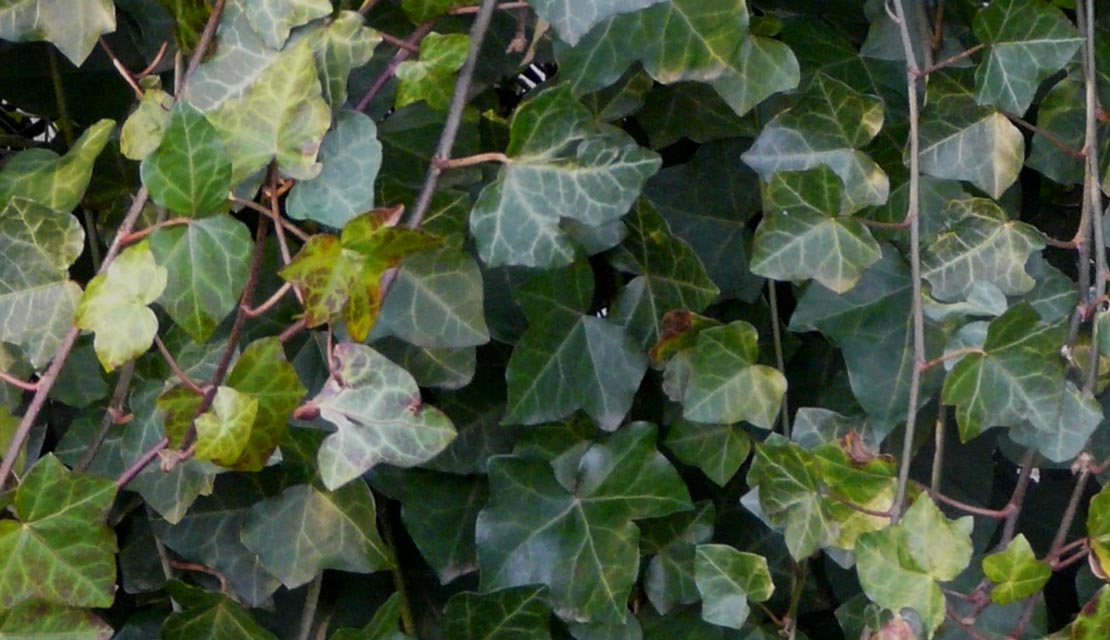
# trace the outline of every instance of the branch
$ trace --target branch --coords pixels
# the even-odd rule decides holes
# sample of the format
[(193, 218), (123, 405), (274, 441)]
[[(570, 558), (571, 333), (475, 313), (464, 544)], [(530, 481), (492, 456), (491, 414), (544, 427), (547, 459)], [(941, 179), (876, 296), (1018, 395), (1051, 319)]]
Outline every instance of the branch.
[(178, 217), (162, 221), (138, 231), (128, 234), (120, 240), (120, 244), (126, 246), (133, 244), (152, 234), (156, 231), (166, 227), (191, 224), (193, 219), (185, 217)]
[(924, 317), (922, 305), (922, 287), (919, 206), (920, 175), (919, 156), (919, 113), (917, 81), (921, 74), (917, 64), (902, 0), (892, 0), (906, 59), (909, 118), (909, 187), (907, 217), (910, 223), (910, 257), (913, 294), (912, 309), (914, 359), (918, 366), (912, 367), (902, 456), (891, 517), (892, 524), (898, 523), (902, 510), (912, 455), (922, 374), (921, 364), (925, 359), (924, 328)]
[(79, 461), (74, 467), (74, 471), (83, 471), (87, 469), (97, 454), (112, 427), (117, 424), (124, 403), (127, 397), (135, 366), (134, 360), (127, 363), (121, 368), (115, 389), (107, 407), (96, 436), (87, 448)]
[[(1094, 33), (1095, 29), (1095, 17), (1094, 0), (1088, 0), (1080, 6), (1077, 2), (1077, 19), (1078, 25), (1085, 38), (1083, 49), (1083, 65), (1085, 84), (1085, 107), (1086, 123), (1084, 149), (1086, 153), (1086, 166), (1084, 182), (1085, 191), (1090, 194), (1087, 202), (1090, 212), (1089, 223), (1094, 242), (1095, 260), (1095, 283), (1092, 298), (1099, 298), (1106, 293), (1106, 270), (1105, 242), (1102, 226), (1102, 194), (1100, 181), (1101, 171), (1099, 162), (1098, 116), (1101, 109), (1098, 104), (1096, 88), (1097, 74)], [(1098, 349), (1091, 348), (1090, 352), (1087, 375), (1083, 388), (1084, 395), (1091, 396), (1095, 389), (1098, 373)], [(1096, 338), (1092, 334), (1092, 344)]]
[(390, 62), (356, 106), (357, 111), (364, 112), (374, 98), (384, 87), (393, 76), (398, 66), (409, 58), (415, 47), (418, 51), (417, 45), (432, 29), (434, 22), (430, 20), (421, 24), (403, 42), (407, 43), (408, 47), (399, 47), (398, 51)]
[(441, 170), (436, 164), (450, 158), (461, 121), (462, 115), (479, 54), (496, 4), (495, 0), (483, 0), (472, 27), (470, 34), (471, 43), (466, 60), (458, 76), (447, 117), (436, 152), (430, 164), (422, 190), (417, 200), (407, 225), (411, 230), (419, 227), (430, 204), (432, 196), (435, 191)]
[(931, 489), (926, 489), (926, 492), (934, 499), (945, 504), (962, 510), (970, 514), (1000, 520), (1007, 518), (1014, 508), (1014, 505), (1008, 504), (1000, 510), (989, 509), (975, 506), (952, 498)]
[[(767, 279), (768, 299), (771, 312), (772, 334), (777, 370), (785, 377), (786, 373), (785, 369), (777, 295), (775, 280)], [(789, 406), (784, 392), (780, 413), (784, 438), (791, 439), (791, 428), (789, 418)]]
[(154, 342), (163, 358), (166, 362), (174, 374), (185, 387), (197, 395), (204, 395), (204, 390), (194, 381), (188, 376), (176, 361), (165, 345), (161, 337), (156, 334), (154, 337)]
[(189, 61), (188, 65), (180, 83), (180, 88), (176, 97), (178, 103), (182, 100), (188, 88), (188, 81), (201, 63), (207, 50), (212, 43), (220, 17), (227, 0), (216, 0), (211, 13), (196, 47)]
[(1086, 153), (1082, 151), (1074, 149), (1051, 133), (1029, 122), (1014, 114), (1007, 112), (1002, 112), (1005, 116), (1016, 124), (1040, 136), (1066, 154), (1076, 159), (1082, 160), (1086, 158)]
[(284, 229), (289, 231), (304, 243), (312, 236), (290, 221), (280, 216), (275, 220), (271, 210), (253, 201), (235, 197), (231, 197), (230, 201), (235, 204), (251, 209), (265, 216), (269, 217), (273, 221), (280, 224)]

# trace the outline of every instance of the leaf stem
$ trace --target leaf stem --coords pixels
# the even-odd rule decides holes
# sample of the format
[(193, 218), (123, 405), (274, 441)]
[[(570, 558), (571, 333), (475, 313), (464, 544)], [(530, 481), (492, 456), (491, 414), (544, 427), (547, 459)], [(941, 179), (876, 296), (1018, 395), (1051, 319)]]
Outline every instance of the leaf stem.
[(295, 637), (298, 640), (309, 640), (315, 619), (317, 606), (319, 601), (322, 585), (324, 572), (321, 570), (308, 585), (303, 605), (297, 633)]
[(918, 80), (921, 74), (917, 64), (902, 0), (891, 0), (895, 11), (904, 51), (906, 62), (909, 117), (909, 185), (907, 217), (910, 223), (910, 255), (912, 286), (912, 313), (914, 360), (917, 366), (912, 367), (908, 398), (902, 456), (891, 517), (892, 524), (896, 524), (901, 516), (912, 456), (922, 373), (921, 363), (925, 361), (924, 320), (922, 301), (921, 250), (919, 211), (920, 170)]
[(55, 121), (62, 136), (67, 148), (73, 145), (75, 138), (71, 121), (68, 114), (67, 101), (55, 47), (46, 47), (57, 108), (59, 112), (59, 118)]
[(1076, 159), (1082, 160), (1086, 158), (1086, 152), (1074, 149), (1051, 133), (1025, 120), (1017, 115), (1007, 112), (1002, 112), (1005, 116), (1016, 124), (1042, 137), (1048, 142), (1066, 154)]
[(98, 39), (99, 44), (111, 61), (115, 69), (122, 78), (131, 88), (137, 99), (141, 100), (143, 97), (143, 91), (140, 87), (131, 73), (117, 56), (107, 43), (103, 36)]
[(947, 412), (942, 404), (938, 410), (938, 414), (934, 429), (934, 449), (933, 462), (931, 470), (930, 485), (930, 491), (939, 493), (941, 489), (943, 466), (944, 449), (946, 432), (946, 422)]
[[(781, 333), (779, 308), (777, 298), (776, 284), (774, 280), (767, 279), (768, 299), (771, 313), (772, 335), (777, 368), (784, 378), (786, 374), (785, 367)], [(780, 413), (784, 438), (791, 439), (791, 430), (788, 400), (784, 392)]]
[(1023, 506), (1024, 497), (1032, 477), (1032, 471), (1036, 462), (1037, 454), (1036, 448), (1029, 447), (1020, 462), (1021, 468), (1018, 480), (1008, 502), (1012, 508), (1005, 521), (1003, 532), (999, 545), (999, 549), (1004, 549), (1013, 538), (1020, 513)]
[(193, 223), (193, 218), (183, 217), (177, 217), (162, 221), (135, 232), (130, 233), (122, 239), (121, 244), (127, 246), (140, 241), (160, 229), (173, 226), (186, 225)]
[(918, 367), (922, 373), (932, 368), (949, 360), (962, 357), (973, 354), (986, 355), (986, 352), (982, 348), (976, 347), (963, 347), (943, 354), (931, 360), (924, 362), (920, 362)]
[(399, 38), (390, 34), (380, 31), (378, 32), (379, 36), (387, 43), (396, 47), (409, 50), (412, 53), (419, 53), (419, 46), (410, 42), (406, 39)]
[(243, 311), (249, 318), (255, 318), (263, 314), (274, 306), (293, 288), (291, 283), (286, 282), (269, 298), (258, 307), (250, 308), (244, 308)]
[(176, 560), (177, 559), (170, 559), (170, 565), (176, 569), (206, 574), (214, 577), (218, 580), (221, 593), (228, 594), (228, 586), (226, 577), (220, 572), (213, 568), (199, 563)]
[(179, 102), (183, 99), (188, 87), (188, 81), (192, 76), (201, 63), (207, 50), (213, 41), (219, 21), (227, 0), (216, 0), (211, 13), (195, 49), (190, 57), (189, 62), (179, 86), (179, 91), (176, 97)]
[[(235, 197), (231, 197), (230, 201), (235, 204), (251, 209), (274, 220), (273, 214), (271, 210), (253, 201)], [(284, 229), (289, 231), (300, 240), (305, 243), (312, 236), (290, 221), (284, 218), (279, 216), (275, 222), (280, 224)]]
[[(466, 6), (454, 8), (448, 11), (448, 15), (461, 15), (479, 13), (484, 3), (481, 5)], [(511, 2), (506, 2), (496, 5), (493, 9), (500, 10), (511, 10), (515, 9), (530, 8), (530, 3), (523, 1), (515, 1)]]
[(169, 445), (169, 438), (164, 438), (143, 454), (127, 469), (117, 478), (116, 485), (118, 489), (122, 489), (132, 480)]
[(187, 375), (174, 358), (165, 345), (161, 337), (156, 334), (154, 337), (154, 342), (163, 358), (174, 374), (184, 386), (195, 394), (200, 395), (204, 395), (204, 390), (194, 381)]
[(40, 385), (36, 382), (26, 382), (4, 371), (0, 371), (0, 381), (8, 384), (25, 391), (29, 391), (33, 392), (37, 390)]
[(287, 342), (298, 333), (306, 328), (306, 320), (302, 317), (284, 330), (282, 332), (279, 336), (279, 341), (283, 343)]
[(918, 72), (919, 76), (927, 76), (936, 71), (943, 69), (971, 56), (985, 47), (984, 43), (979, 43), (969, 48), (958, 54), (951, 56), (923, 69)]
[(431, 30), (434, 25), (434, 21), (430, 20), (421, 24), (404, 40), (410, 47), (399, 47), (397, 52), (360, 101), (356, 104), (356, 111), (365, 112), (371, 102), (384, 87), (393, 76), (398, 66), (409, 58), (415, 47), (418, 51), (418, 44)]
[(441, 170), (471, 166), (488, 162), (508, 163), (509, 159), (503, 152), (488, 152), (465, 157), (450, 159), (444, 159), (434, 158), (433, 163)]
[(1009, 503), (1001, 509), (997, 510), (978, 507), (947, 496), (937, 491), (926, 489), (927, 493), (933, 498), (945, 504), (962, 510), (970, 514), (1000, 520), (1004, 520), (1012, 512), (1015, 507)]
[(374, 492), (376, 501), (378, 505), (378, 516), (381, 523), (380, 529), (382, 533), (384, 541), (393, 555), (393, 562), (391, 568), (395, 589), (398, 594), (400, 602), (402, 629), (408, 636), (416, 637), (416, 627), (402, 567), (395, 540), (393, 519), (390, 515), (388, 501), (382, 498), (380, 494)]
[[(62, 340), (47, 371), (40, 377), (36, 391), (23, 416), (9, 444), (8, 449), (0, 463), (0, 491), (2, 491), (12, 470), (18, 453), (26, 440), (34, 423), (45, 404), (47, 397), (71, 352), (80, 333), (79, 329), (73, 326)], [(114, 260), (121, 247), (120, 238), (130, 232), (150, 195), (144, 185), (138, 191), (102, 263), (98, 274), (103, 274)]]
[(411, 230), (419, 227), (431, 202), (441, 170), (436, 164), (450, 158), (461, 121), (463, 112), (479, 54), (496, 4), (495, 0), (483, 0), (478, 11), (470, 32), (470, 46), (467, 57), (459, 73), (445, 123), (436, 152), (429, 166), (424, 184), (407, 224)]
[(135, 361), (131, 360), (121, 367), (115, 388), (104, 415), (95, 438), (91, 442), (74, 468), (75, 471), (83, 471), (87, 469), (99, 451), (108, 434), (117, 421), (119, 415), (128, 393), (135, 366)]

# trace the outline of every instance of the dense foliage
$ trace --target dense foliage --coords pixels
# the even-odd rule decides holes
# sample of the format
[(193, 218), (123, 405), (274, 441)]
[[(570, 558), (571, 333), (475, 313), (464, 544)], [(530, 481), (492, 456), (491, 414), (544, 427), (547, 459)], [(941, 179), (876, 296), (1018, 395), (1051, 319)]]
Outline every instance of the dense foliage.
[(1110, 460), (1109, 393), (1110, 323), (1103, 202), (1110, 178), (1110, 13), (1093, 0), (482, 0), (52, 0), (0, 0), (0, 638), (445, 639), (1110, 638), (1110, 628)]

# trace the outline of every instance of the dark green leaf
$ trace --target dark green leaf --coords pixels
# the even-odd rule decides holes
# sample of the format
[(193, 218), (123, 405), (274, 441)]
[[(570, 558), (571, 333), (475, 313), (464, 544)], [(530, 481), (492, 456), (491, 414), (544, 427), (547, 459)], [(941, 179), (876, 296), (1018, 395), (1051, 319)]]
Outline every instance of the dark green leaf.
[(216, 130), (201, 112), (187, 103), (181, 103), (174, 108), (159, 145), (155, 151), (142, 160), (142, 178), (154, 201), (174, 212), (192, 218), (197, 218), (217, 212), (225, 206), (231, 185), (231, 162)]
[(444, 633), (449, 637), (465, 638), (475, 640), (545, 640), (551, 637), (548, 628), (549, 608), (546, 602), (545, 588), (541, 586), (523, 586), (506, 588), (481, 594), (470, 592), (457, 593), (446, 603)]

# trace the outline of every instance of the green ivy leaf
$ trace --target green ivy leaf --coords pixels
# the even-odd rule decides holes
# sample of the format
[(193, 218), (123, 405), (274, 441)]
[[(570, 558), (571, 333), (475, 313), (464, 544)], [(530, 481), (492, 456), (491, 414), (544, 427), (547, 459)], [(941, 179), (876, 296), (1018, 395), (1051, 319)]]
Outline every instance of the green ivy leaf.
[(68, 278), (68, 269), (83, 251), (84, 231), (74, 216), (55, 211), (21, 198), (12, 198), (0, 210), (0, 319), (0, 340), (20, 346), (36, 369), (44, 368), (71, 327), (75, 311), (82, 294), (79, 286)]
[(970, 90), (961, 84), (957, 77), (942, 76), (931, 80), (920, 126), (920, 164), (922, 172), (935, 177), (969, 181), (997, 200), (1017, 179), (1024, 159), (1024, 139), (1020, 131), (1002, 114), (995, 110), (978, 106)]
[(717, 544), (701, 544), (696, 547), (695, 568), (695, 580), (703, 601), (702, 618), (717, 625), (740, 629), (749, 615), (748, 599), (759, 602), (769, 599), (774, 589), (766, 559), (759, 555), (739, 551), (727, 545)]
[[(100, 120), (86, 130), (62, 158), (48, 149), (30, 149), (16, 154), (6, 161), (0, 171), (0, 202), (10, 201), (15, 198), (24, 198), (58, 211), (67, 212), (75, 208), (80, 202), (90, 182), (94, 163), (108, 142), (115, 123), (111, 120)], [(4, 8), (0, 8), (1, 17)]]
[(338, 431), (325, 439), (318, 452), (321, 477), (328, 488), (336, 489), (382, 462), (403, 467), (410, 467), (426, 462), (445, 448), (457, 435), (450, 420), (436, 408), (422, 403), (419, 388), (408, 373), (367, 346), (343, 342), (335, 347), (333, 356), (337, 363), (334, 375), (312, 402), (319, 407), (321, 417), (337, 426)]
[(550, 611), (546, 601), (546, 590), (542, 585), (505, 588), (485, 593), (462, 592), (452, 596), (448, 601), (445, 609), (444, 636), (479, 640), (546, 640), (551, 637), (548, 622)]
[(317, 73), (321, 82), (324, 98), (337, 114), (347, 100), (348, 77), (353, 70), (368, 63), (382, 38), (378, 33), (364, 24), (365, 18), (357, 11), (340, 11), (334, 19), (307, 32), (304, 37), (310, 42), (316, 58)]
[(395, 103), (395, 109), (423, 100), (432, 109), (443, 111), (447, 109), (454, 87), (455, 74), (462, 66), (466, 58), (470, 44), (470, 37), (464, 34), (446, 34), (430, 33), (421, 40), (418, 60), (407, 60), (398, 65), (395, 72), (398, 82)]
[(333, 634), (329, 636), (329, 640), (404, 640), (409, 637), (404, 635), (399, 631), (402, 607), (402, 602), (399, 593), (394, 592), (378, 609), (369, 623), (364, 627), (358, 630), (349, 628), (339, 629)]
[(580, 261), (567, 268), (543, 273), (522, 287), (516, 295), (529, 319), (529, 328), (515, 346), (506, 371), (508, 398), (503, 424), (537, 424), (566, 417), (578, 409), (583, 410), (607, 430), (617, 429), (630, 408), (633, 396), (647, 368), (647, 360), (624, 330), (602, 318), (584, 314), (593, 292), (593, 277), (587, 263)]
[(21, 0), (0, 5), (0, 38), (17, 42), (30, 42), (45, 41), (53, 43), (75, 66), (80, 66), (90, 54), (100, 35), (115, 32), (116, 22), (114, 6), (111, 0)]
[(670, 426), (665, 442), (667, 446), (681, 462), (698, 468), (711, 480), (719, 486), (723, 486), (732, 478), (749, 455), (751, 448), (751, 439), (738, 425), (726, 424), (706, 424), (680, 418)]
[(594, 0), (535, 0), (534, 9), (539, 16), (551, 23), (562, 40), (573, 46), (598, 23), (614, 15), (636, 11), (659, 3), (666, 0), (612, 0), (608, 2), (598, 2)]
[(157, 300), (167, 285), (168, 271), (156, 262), (147, 240), (123, 250), (109, 266), (106, 272), (93, 278), (89, 283), (76, 311), (75, 322), (78, 328), (95, 333), (94, 346), (99, 360), (106, 371), (110, 371), (145, 352), (151, 345), (158, 329), (158, 321), (153, 311), (147, 306)]
[(882, 101), (876, 97), (862, 94), (836, 79), (823, 75), (816, 75), (801, 99), (790, 109), (781, 113), (763, 128), (752, 147), (741, 158), (767, 182), (776, 171), (801, 171), (825, 165), (839, 176), (844, 185), (839, 212), (847, 215), (864, 207), (884, 204), (889, 194), (889, 179), (882, 169), (866, 154), (858, 150), (872, 140), (883, 126), (884, 112)]
[(1038, 561), (1024, 534), (1018, 534), (1007, 546), (1005, 550), (985, 557), (982, 562), (983, 573), (995, 584), (990, 594), (993, 603), (1004, 605), (1021, 601), (1039, 592), (1052, 575), (1052, 570), (1048, 565)]
[(728, 325), (708, 329), (698, 334), (697, 343), (691, 354), (691, 371), (682, 401), (684, 407), (683, 416), (690, 420), (712, 423), (731, 423), (746, 421), (765, 429), (771, 429), (776, 421), (787, 384), (786, 378), (776, 369), (755, 363), (758, 357), (758, 334), (755, 328), (746, 322), (738, 321)]
[(331, 14), (333, 9), (330, 0), (245, 0), (245, 15), (252, 28), (268, 46), (274, 49), (280, 49), (284, 46), (292, 28)]
[(613, 303), (610, 317), (616, 322), (622, 323), (630, 335), (645, 349), (658, 342), (664, 313), (674, 309), (702, 312), (717, 296), (719, 291), (707, 274), (693, 249), (684, 241), (673, 236), (667, 223), (651, 204), (641, 198), (625, 221), (630, 232), (621, 245), (610, 254), (610, 261), (619, 269), (636, 274), (618, 293)]
[(645, 520), (638, 525), (641, 531), (640, 547), (642, 555), (652, 555), (643, 577), (644, 590), (653, 607), (662, 614), (666, 614), (679, 605), (692, 604), (702, 599), (695, 580), (695, 546), (708, 542), (713, 534), (716, 512), (712, 502), (706, 501), (696, 504), (694, 511), (676, 513), (660, 518)]
[(258, 401), (257, 413), (250, 431), (248, 440), (237, 459), (225, 465), (237, 469), (253, 471), (261, 470), (286, 433), (288, 421), (306, 392), (293, 367), (286, 359), (281, 342), (276, 336), (258, 339), (245, 348), (227, 378), (227, 386)]
[(982, 105), (995, 105), (1000, 109), (1020, 116), (1028, 109), (1040, 84), (1070, 61), (1084, 41), (1075, 27), (1060, 9), (1040, 0), (1001, 0), (989, 4), (978, 12), (973, 23), (974, 34), (987, 48), (987, 55), (976, 71), (976, 100)]
[(353, 482), (335, 491), (324, 491), (312, 485), (299, 485), (286, 489), (280, 495), (254, 503), (243, 526), (242, 543), (260, 557), (264, 567), (291, 589), (307, 583), (319, 572), (330, 569), (362, 573), (369, 573), (390, 567), (393, 561), (376, 528), (374, 498), (364, 482)]
[(558, 87), (543, 92), (524, 104), (514, 113), (507, 159), (494, 182), (483, 189), (471, 213), (470, 228), (483, 261), (491, 267), (503, 264), (552, 267), (570, 263), (577, 253), (575, 245), (560, 229), (560, 219), (572, 219), (587, 226), (596, 227), (616, 220), (626, 213), (638, 196), (644, 183), (660, 166), (660, 156), (638, 146), (630, 137), (619, 131), (601, 129), (585, 106), (573, 98), (568, 87)]
[(0, 520), (0, 556), (7, 558), (0, 569), (0, 610), (12, 608), (22, 602), (33, 599), (60, 605), (107, 608), (113, 604), (115, 591), (115, 554), (117, 550), (115, 534), (103, 523), (117, 493), (114, 481), (69, 471), (53, 454), (48, 454), (34, 465), (17, 487), (14, 498), (14, 512), (17, 518)]
[(202, 111), (209, 112), (228, 100), (240, 97), (254, 85), (278, 56), (278, 51), (264, 43), (251, 26), (245, 14), (246, 0), (227, 0), (216, 33), (217, 46), (215, 52), (202, 63), (190, 78), (184, 99)]
[(775, 172), (763, 188), (765, 215), (755, 235), (751, 267), (753, 273), (778, 280), (798, 280), (812, 278), (834, 292), (842, 293), (854, 287), (864, 271), (881, 257), (879, 245), (861, 222), (850, 217), (839, 215), (843, 193), (841, 179), (825, 165), (818, 168), (803, 172)]
[(206, 0), (157, 0), (158, 4), (163, 7), (173, 20), (173, 35), (178, 48), (187, 54), (192, 53), (199, 42), (205, 25), (211, 14), (211, 7)]
[[(269, 65), (260, 72), (240, 95), (226, 99), (214, 109), (202, 109), (220, 135), (232, 163), (232, 186), (237, 185), (274, 160), (283, 175), (297, 179), (311, 179), (319, 174), (322, 167), (316, 161), (321, 142), (330, 124), (331, 114), (328, 104), (323, 100), (311, 48), (307, 42), (302, 42), (278, 54)], [(201, 107), (190, 94), (189, 99), (195, 106)]]
[(0, 637), (13, 640), (40, 638), (63, 638), (67, 640), (108, 640), (114, 636), (113, 629), (92, 613), (86, 610), (61, 607), (32, 600), (27, 600), (13, 608), (0, 611)]
[(186, 102), (175, 106), (158, 148), (142, 161), (142, 179), (156, 203), (176, 213), (192, 218), (199, 218), (216, 212), (225, 207), (231, 184), (231, 162), (216, 130), (201, 112)]
[(483, 304), (482, 275), (474, 259), (464, 252), (447, 248), (411, 254), (404, 258), (381, 310), (375, 333), (395, 336), (414, 345), (430, 348), (456, 348), (477, 346), (487, 343), (490, 338), (484, 315)]
[(680, 477), (655, 447), (656, 428), (646, 423), (632, 423), (585, 450), (573, 474), (573, 492), (561, 485), (550, 465), (542, 460), (517, 456), (495, 456), (489, 461), (491, 500), (479, 515), (476, 532), (483, 590), (540, 583), (548, 586), (556, 613), (571, 619), (625, 621), (627, 614), (627, 598), (637, 575), (639, 560), (637, 543), (640, 534), (631, 520), (664, 515), (693, 507)]
[[(595, 27), (571, 49), (556, 49), (560, 67), (580, 93), (593, 91), (615, 82), (633, 62), (640, 61), (648, 73), (660, 83), (670, 84), (682, 81), (708, 82), (737, 115), (743, 115), (772, 94), (793, 89), (799, 84), (798, 62), (789, 47), (776, 40), (749, 33), (749, 13), (745, 0), (671, 0), (657, 3), (641, 11), (613, 16)], [(562, 38), (573, 46), (576, 42)]]
[(1071, 628), (1071, 633), (1067, 637), (1071, 640), (1094, 640), (1104, 637), (1110, 629), (1110, 586), (1103, 586), (1081, 609)]
[(402, 0), (401, 5), (405, 13), (416, 23), (422, 23), (442, 15), (453, 9), (470, 4), (469, 0)]
[[(1066, 152), (1058, 144), (1078, 152), (1084, 145), (1085, 131), (1084, 84), (1081, 77), (1073, 74), (1061, 80), (1050, 89), (1038, 105), (1036, 125), (1040, 131), (1033, 138), (1031, 151), (1024, 164), (1038, 171), (1051, 180), (1066, 185), (1083, 183), (1085, 162), (1083, 158)], [(1100, 159), (1107, 150), (1107, 128), (1100, 122), (1099, 131), (1099, 143)], [(1102, 176), (1105, 183), (1105, 168)]]
[(175, 580), (168, 583), (167, 590), (176, 603), (182, 607), (183, 611), (169, 614), (162, 626), (159, 637), (165, 640), (186, 640), (199, 637), (218, 638), (229, 640), (278, 640), (275, 636), (259, 625), (245, 608), (222, 593), (208, 591), (202, 588), (190, 586)]
[(197, 436), (195, 457), (199, 460), (209, 460), (221, 465), (230, 465), (240, 458), (247, 444), (258, 410), (258, 400), (247, 394), (241, 393), (230, 387), (220, 386), (217, 391), (210, 409), (196, 418), (194, 422)]
[(1010, 220), (1002, 208), (987, 198), (969, 198), (950, 202), (943, 212), (944, 228), (922, 254), (922, 274), (931, 286), (931, 293), (937, 299), (946, 301), (967, 299), (975, 286), (987, 283), (994, 285), (1004, 294), (1015, 295), (1027, 293), (1036, 283), (1024, 269), (1031, 254), (1046, 247), (1043, 236), (1038, 230), (1027, 224)]
[(366, 339), (378, 316), (380, 301), (379, 281), (386, 270), (397, 265), (405, 255), (438, 245), (438, 241), (424, 233), (395, 226), (398, 209), (371, 211), (350, 221), (344, 228), (340, 238), (330, 234), (313, 235), (295, 257), (280, 273), (283, 278), (303, 289), (306, 325), (310, 328), (344, 317), (351, 338), (360, 341)]
[(388, 337), (372, 341), (371, 346), (380, 353), (409, 372), (420, 387), (434, 387), (445, 390), (455, 390), (468, 386), (474, 377), (477, 365), (477, 355), (475, 347), (453, 348), (419, 347), (392, 337)]
[(1090, 501), (1086, 525), (1089, 544), (1095, 561), (1104, 574), (1110, 565), (1110, 490), (1105, 485)]
[(281, 582), (262, 566), (258, 555), (244, 546), (241, 540), (241, 532), (252, 505), (268, 497), (269, 488), (258, 474), (222, 474), (216, 480), (212, 495), (198, 499), (179, 523), (171, 526), (160, 520), (153, 521), (154, 531), (165, 545), (188, 560), (199, 562), (222, 573), (236, 596), (248, 606), (261, 606), (279, 587)]
[(804, 559), (820, 548), (833, 544), (839, 532), (831, 510), (820, 495), (821, 487), (819, 472), (812, 454), (791, 443), (777, 441), (755, 446), (755, 455), (748, 474), (748, 484), (758, 490), (758, 502), (764, 516), (772, 525), (784, 528), (785, 543), (790, 554), (795, 560)]
[(299, 181), (292, 189), (286, 203), (288, 215), (297, 220), (310, 220), (341, 229), (356, 216), (374, 208), (374, 182), (381, 166), (382, 148), (377, 139), (377, 129), (372, 119), (354, 110), (343, 110), (336, 117), (335, 128), (324, 137), (319, 156), (323, 168), (320, 174), (311, 180)]
[(228, 215), (224, 214), (193, 221), (189, 224), (158, 229), (150, 238), (150, 246), (155, 262), (168, 273), (165, 289), (158, 300), (174, 322), (183, 329), (198, 343), (206, 342), (223, 319), (237, 306), (244, 287), (253, 246), (250, 232), (245, 225)]
[(137, 108), (130, 114), (123, 124), (120, 137), (120, 149), (124, 156), (132, 160), (141, 161), (155, 151), (161, 143), (167, 126), (171, 119), (171, 114), (174, 110), (174, 97), (160, 89), (148, 89), (144, 93)]
[(856, 560), (861, 584), (871, 601), (894, 612), (908, 606), (919, 613), (930, 638), (945, 618), (945, 598), (937, 583), (953, 580), (968, 566), (973, 551), (971, 541), (972, 519), (969, 515), (953, 521), (946, 518), (926, 494), (922, 494), (906, 512), (901, 523), (882, 530), (861, 535), (856, 546)]
[(1041, 322), (1036, 312), (1026, 304), (1018, 304), (991, 322), (981, 353), (972, 353), (960, 359), (945, 380), (942, 397), (944, 403), (956, 406), (956, 414), (962, 440), (969, 440), (992, 426), (1020, 427), (1028, 421), (1030, 428), (1023, 438), (1020, 431), (1014, 434), (1052, 460), (1063, 461), (1079, 453), (1090, 434), (1101, 421), (1102, 412), (1094, 398), (1080, 396), (1074, 384), (1066, 380), (1064, 366), (1058, 356), (1059, 347), (1064, 341), (1067, 321), (1061, 320), (1050, 324)]
[(488, 483), (484, 477), (466, 476), (462, 477), (417, 469), (403, 470), (387, 467), (375, 471), (373, 485), (402, 504), (401, 516), (406, 528), (423, 557), (436, 572), (443, 585), (478, 569), (474, 534), (475, 524), (479, 511), (485, 506), (489, 493)]

